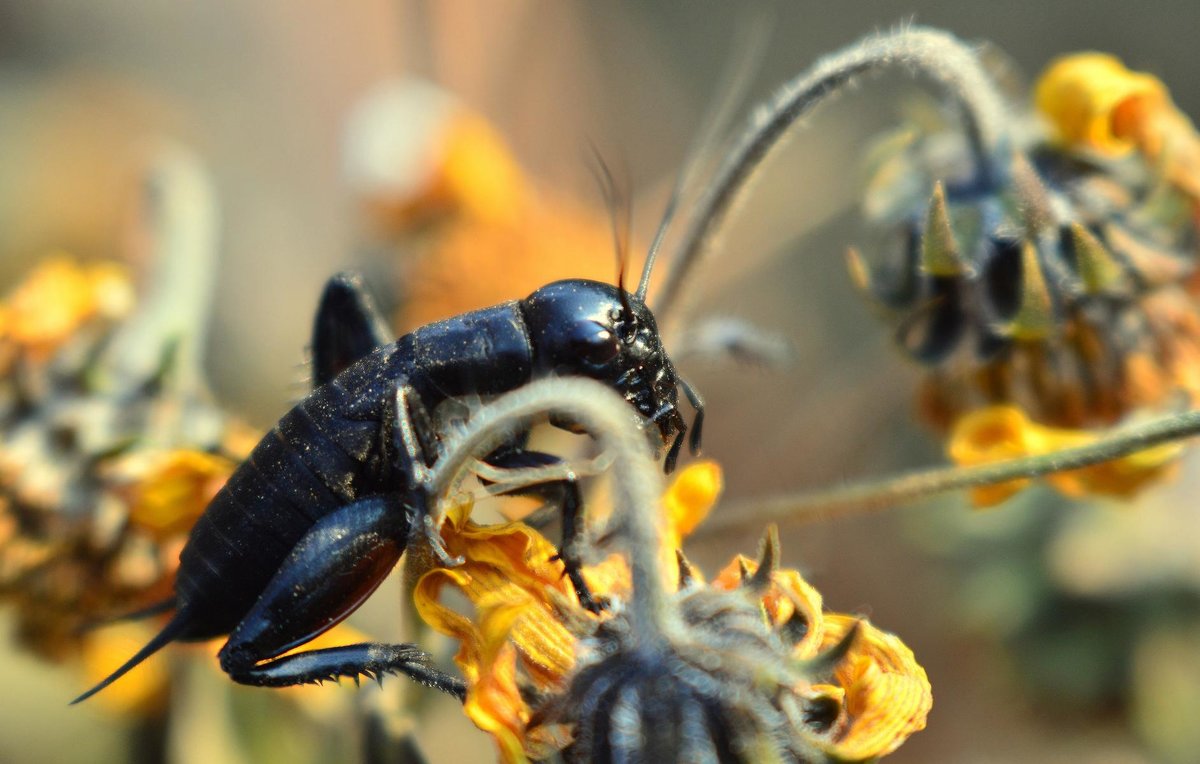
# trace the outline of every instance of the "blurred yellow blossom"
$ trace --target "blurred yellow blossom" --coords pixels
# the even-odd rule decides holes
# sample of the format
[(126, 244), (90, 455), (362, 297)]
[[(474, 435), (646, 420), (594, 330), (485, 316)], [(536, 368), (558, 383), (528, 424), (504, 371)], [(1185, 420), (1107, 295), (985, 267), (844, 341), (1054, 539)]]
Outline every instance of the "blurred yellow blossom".
[[(1102, 432), (1051, 427), (1032, 422), (1017, 406), (997, 405), (983, 408), (962, 417), (955, 425), (948, 443), (948, 452), (951, 459), (961, 466), (971, 466), (1020, 457), (1044, 455), (1093, 443), (1102, 437)], [(1178, 443), (1167, 443), (1117, 459), (1076, 470), (1054, 473), (1045, 479), (1065, 495), (1078, 496), (1093, 494), (1127, 498), (1148, 484), (1171, 472), (1183, 446)], [(977, 506), (986, 507), (1000, 503), (1027, 485), (1028, 479), (972, 489), (972, 500)]]
[(426, 81), (409, 79), (378, 85), (360, 101), (347, 123), (346, 172), (376, 233), (401, 254), (399, 285), (402, 298), (398, 323), (405, 330), (465, 312), (526, 296), (535, 289), (558, 279), (573, 278), (614, 281), (618, 270), (610, 215), (597, 205), (582, 204), (556, 188), (544, 188), (528, 177), (506, 142), (488, 120), (446, 91)]
[(124, 492), (130, 497), (129, 521), (161, 540), (187, 533), (237, 466), (230, 458), (194, 450), (178, 449), (174, 450), (140, 452), (119, 461), (113, 468), (120, 480), (129, 482)]
[(1093, 52), (1065, 55), (1051, 64), (1039, 79), (1035, 91), (1035, 100), (1038, 110), (1049, 119), (1062, 142), (1106, 155), (1117, 156), (1138, 150), (1153, 164), (1159, 164), (1166, 177), (1196, 200), (1200, 195), (1200, 140), (1190, 119), (1175, 106), (1164, 84), (1152, 75), (1131, 71), (1115, 56)]
[(36, 360), (44, 360), (86, 323), (94, 319), (115, 320), (127, 315), (133, 307), (134, 295), (129, 275), (121, 266), (111, 263), (83, 264), (63, 253), (58, 253), (40, 262), (34, 270), (0, 305), (0, 344), (11, 343), (25, 350)]

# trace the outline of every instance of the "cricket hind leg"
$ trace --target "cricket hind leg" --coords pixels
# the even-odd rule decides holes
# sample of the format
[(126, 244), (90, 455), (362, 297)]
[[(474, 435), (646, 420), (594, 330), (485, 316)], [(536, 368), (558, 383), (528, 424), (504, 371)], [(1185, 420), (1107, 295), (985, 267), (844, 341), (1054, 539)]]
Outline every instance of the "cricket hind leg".
[(321, 518), (298, 543), (246, 616), (237, 625), (219, 654), (221, 667), (236, 682), (256, 686), (287, 686), (341, 678), (379, 678), (386, 673), (400, 673), (460, 698), (465, 696), (464, 682), (435, 668), (430, 656), (412, 644), (363, 643), (284, 654), (330, 629), (355, 610), (382, 582), (404, 552), (408, 528), (405, 509), (395, 497), (372, 497), (355, 502)]

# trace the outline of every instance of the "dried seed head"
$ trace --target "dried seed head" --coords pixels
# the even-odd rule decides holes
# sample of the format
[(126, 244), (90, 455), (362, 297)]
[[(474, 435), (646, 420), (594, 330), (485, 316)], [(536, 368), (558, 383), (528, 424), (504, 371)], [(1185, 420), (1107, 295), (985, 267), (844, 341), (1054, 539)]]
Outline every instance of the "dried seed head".
[(763, 620), (760, 602), (746, 590), (724, 592), (703, 588), (680, 594), (674, 603), (682, 612), (686, 631), (664, 649), (642, 650), (627, 630), (615, 624), (590, 646), (563, 696), (538, 712), (538, 721), (568, 724), (574, 731), (574, 742), (562, 753), (566, 762), (642, 761), (812, 761), (817, 754), (803, 710), (806, 704), (795, 688), (806, 686), (801, 672), (795, 671), (789, 645)]
[[(168, 596), (180, 546), (208, 500), (236, 465), (226, 454), (241, 453), (249, 442), (247, 431), (202, 399), (157, 384), (115, 385), (98, 382), (95, 361), (121, 325), (96, 316), (82, 320), (47, 350), (43, 340), (31, 347), (20, 334), (0, 332), (0, 346), (8, 348), (8, 367), (0, 371), (0, 525), (8, 530), (0, 538), (0, 595), (16, 607), (21, 642), (43, 656), (63, 659), (80, 649), (80, 628)], [(65, 260), (53, 263), (53, 272), (70, 283), (81, 266)]]
[(163, 146), (151, 153), (148, 174), (158, 192), (137, 220), (136, 239), (150, 247), (142, 293), (135, 296), (131, 275), (115, 264), (83, 264), (65, 256), (49, 259), (0, 303), (0, 597), (15, 608), (21, 642), (44, 656), (68, 659), (83, 649), (80, 628), (167, 598), (186, 532), (253, 440), (247, 429), (231, 421), (209, 401), (202, 381), (197, 338), (201, 336), (215, 235), (215, 204), (206, 176), (195, 160), (179, 147)]
[[(855, 284), (887, 308), (903, 350), (930, 370), (922, 395), (923, 415), (944, 430), (966, 413), (991, 404), (1014, 404), (1041, 424), (1075, 428), (1109, 426), (1139, 407), (1163, 405), (1177, 389), (1200, 394), (1200, 317), (1194, 306), (1195, 247), (1200, 235), (1185, 165), (1165, 154), (1113, 158), (1033, 129), (1011, 131), (1017, 141), (1006, 172), (984, 173), (968, 140), (951, 132), (922, 136), (880, 163), (863, 210), (893, 245), (881, 258), (850, 258)], [(1175, 119), (1171, 135), (1176, 144), (1200, 147), (1194, 133), (1184, 136)], [(934, 186), (933, 201), (917, 194)]]

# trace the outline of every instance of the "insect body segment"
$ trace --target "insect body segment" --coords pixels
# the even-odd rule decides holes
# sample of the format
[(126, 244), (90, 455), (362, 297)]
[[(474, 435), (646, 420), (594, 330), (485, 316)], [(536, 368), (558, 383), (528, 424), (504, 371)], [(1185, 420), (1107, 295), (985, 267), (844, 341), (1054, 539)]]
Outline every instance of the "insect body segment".
[[(437, 459), (439, 435), (426, 412), (448, 400), (464, 396), (491, 397), (548, 376), (587, 376), (612, 386), (670, 443), (665, 467), (672, 468), (687, 427), (677, 405), (678, 377), (660, 341), (654, 319), (642, 300), (608, 284), (579, 280), (554, 282), (525, 298), (429, 324), (388, 344), (379, 316), (355, 277), (343, 274), (330, 280), (321, 301), (313, 332), (314, 379), (318, 387), (280, 420), (213, 499), (182, 552), (174, 599), (175, 615), (160, 634), (116, 672), (75, 701), (85, 700), (167, 643), (230, 635), (219, 655), (222, 668), (238, 683), (265, 686), (282, 686), (342, 677), (377, 676), (398, 672), (462, 698), (465, 684), (433, 667), (428, 656), (414, 645), (360, 644), (282, 655), (323, 633), (354, 611), (377, 587), (402, 556), (412, 529), (420, 527), (430, 502), (423, 477)], [(579, 573), (579, 488), (573, 479), (556, 479), (518, 489), (560, 504), (564, 514), (561, 558), (584, 607), (598, 609)], [(556, 456), (525, 449), (526, 432), (485, 460), (500, 468), (542, 466), (560, 461)], [(702, 410), (698, 396), (683, 386), (698, 413), (691, 443), (697, 447)]]

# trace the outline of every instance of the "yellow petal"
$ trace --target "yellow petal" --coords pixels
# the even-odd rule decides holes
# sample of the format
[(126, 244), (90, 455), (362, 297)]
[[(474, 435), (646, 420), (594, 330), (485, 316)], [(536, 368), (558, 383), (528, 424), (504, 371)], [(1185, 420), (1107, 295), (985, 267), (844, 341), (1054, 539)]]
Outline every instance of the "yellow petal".
[[(420, 617), (437, 630), (463, 642), (465, 653), (460, 653), (467, 662), (479, 659), (478, 652), (467, 648), (495, 638), (497, 628), (514, 643), (536, 680), (549, 684), (555, 682), (574, 665), (574, 639), (559, 620), (549, 592), (556, 592), (566, 600), (575, 596), (562, 574), (562, 563), (550, 561), (556, 553), (555, 547), (535, 531), (518, 522), (497, 526), (478, 526), (463, 519), (463, 514), (451, 514), (443, 528), (443, 537), (449, 554), (462, 556), (466, 563), (451, 570), (436, 568), (421, 576), (414, 590), (414, 600)], [(442, 589), (448, 585), (458, 589), (476, 608), (478, 625), (440, 602)], [(513, 622), (489, 623), (483, 616), (509, 606), (519, 608), (521, 616)], [(469, 678), (480, 671), (478, 665), (462, 665)]]
[(1115, 57), (1097, 53), (1084, 53), (1064, 57), (1053, 64), (1041, 78), (1036, 91), (1037, 106), (1051, 121), (1064, 142), (1115, 157), (1136, 148), (1166, 178), (1195, 201), (1200, 198), (1200, 139), (1190, 119), (1176, 107), (1162, 82), (1151, 75), (1130, 71)]
[(666, 513), (669, 532), (674, 539), (663, 542), (672, 551), (706, 518), (716, 503), (723, 489), (723, 474), (717, 462), (705, 460), (689, 464), (676, 475), (663, 495), (663, 508)]
[[(983, 408), (963, 416), (955, 423), (948, 445), (949, 458), (961, 466), (972, 466), (1021, 457), (1044, 455), (1093, 443), (1102, 435), (1096, 432), (1044, 426), (1032, 421), (1016, 406), (998, 405)], [(1072, 471), (1057, 473), (1045, 479), (1062, 493), (1072, 496), (1093, 495), (1127, 497), (1162, 477), (1171, 470), (1182, 449), (1181, 444), (1164, 444), (1114, 460)], [(1016, 480), (997, 485), (973, 489), (971, 495), (976, 506), (985, 507), (1000, 503), (1027, 485), (1029, 480)]]
[(1141, 124), (1152, 114), (1172, 107), (1164, 84), (1153, 76), (1129, 71), (1115, 56), (1098, 53), (1081, 53), (1062, 57), (1051, 64), (1040, 78), (1035, 89), (1036, 106), (1053, 124), (1062, 140), (1110, 155), (1127, 153), (1136, 147)]
[(125, 473), (125, 480), (133, 480), (129, 519), (134, 524), (160, 539), (187, 532), (203, 512), (212, 498), (223, 485), (236, 466), (232, 461), (224, 457), (194, 450), (175, 450), (136, 455), (118, 466), (118, 470)]
[(827, 751), (842, 761), (864, 761), (883, 756), (893, 751), (914, 733), (923, 729), (932, 706), (932, 691), (925, 671), (916, 661), (912, 652), (899, 638), (876, 628), (867, 621), (841, 614), (826, 614), (822, 650), (837, 644), (855, 624), (859, 623), (859, 634), (846, 657), (834, 671), (835, 683), (845, 691), (844, 709), (848, 722), (832, 742), (822, 745)]
[(94, 318), (116, 319), (126, 314), (133, 305), (133, 290), (127, 273), (118, 266), (111, 264), (82, 265), (66, 255), (58, 254), (42, 262), (6, 300), (0, 325), (4, 337), (25, 348), (36, 357), (43, 358), (57, 348), (84, 324)]
[(516, 665), (517, 651), (509, 640), (509, 636), (522, 612), (521, 605), (504, 605), (482, 613), (484, 639), (477, 647), (480, 672), (470, 684), (464, 704), (464, 712), (480, 729), (493, 735), (503, 762), (527, 762), (524, 750), (525, 729), (531, 713), (521, 696), (516, 677)]

